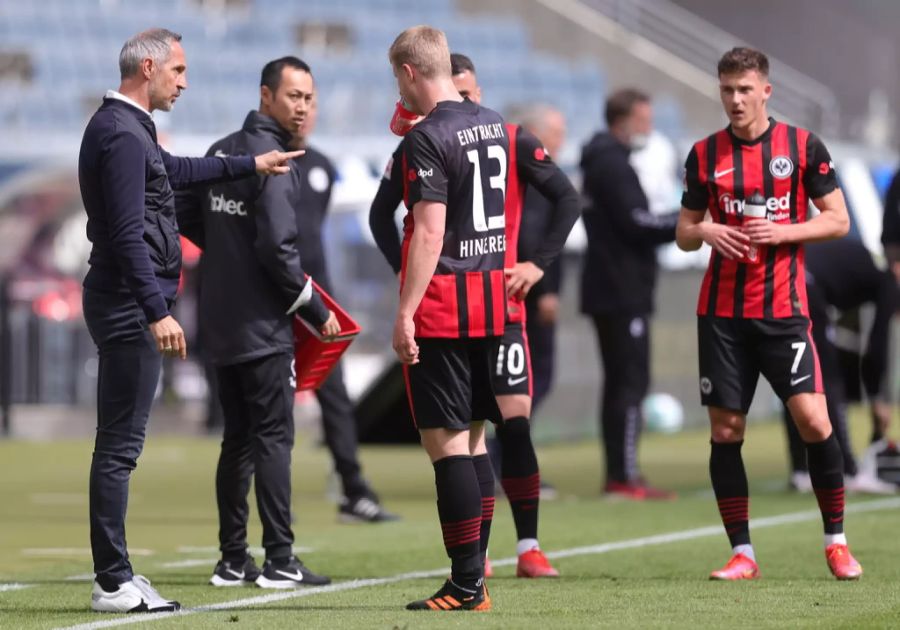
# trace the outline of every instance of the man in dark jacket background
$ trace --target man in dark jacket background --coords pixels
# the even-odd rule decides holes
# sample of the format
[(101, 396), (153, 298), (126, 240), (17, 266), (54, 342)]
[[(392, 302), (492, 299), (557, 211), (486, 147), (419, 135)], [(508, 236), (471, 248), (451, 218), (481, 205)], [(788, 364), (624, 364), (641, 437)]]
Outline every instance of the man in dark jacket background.
[(623, 89), (612, 94), (606, 102), (605, 114), (608, 130), (596, 134), (584, 148), (582, 156), (583, 190), (587, 203), (583, 216), (588, 246), (581, 281), (581, 311), (592, 318), (597, 334), (605, 381), (601, 401), (600, 420), (606, 458), (605, 494), (638, 500), (668, 498), (672, 494), (648, 486), (638, 470), (637, 445), (642, 426), (641, 403), (648, 391), (650, 378), (650, 355), (649, 320), (654, 308), (653, 300), (658, 267), (656, 255), (657, 246), (674, 240), (678, 212), (662, 215), (651, 214), (638, 177), (629, 160), (630, 150), (644, 148), (652, 128), (652, 107), (648, 96), (634, 89)]
[(173, 189), (245, 177), (257, 172), (268, 174), (286, 173), (288, 160), (298, 154), (275, 151), (255, 157), (251, 154), (237, 158), (178, 158), (159, 148), (151, 111), (170, 110), (186, 86), (186, 61), (180, 35), (164, 29), (150, 29), (127, 40), (119, 55), (121, 82), (118, 92), (110, 90), (85, 130), (79, 157), (79, 184), (88, 219), (87, 235), (92, 245), (83, 296), (85, 321), (99, 352), (98, 401), (98, 424), (90, 475), (90, 515), (92, 552), (96, 577), (92, 594), (92, 609), (101, 612), (152, 612), (178, 610), (179, 602), (163, 599), (146, 578), (133, 573), (126, 548), (125, 527), (129, 478), (143, 447), (149, 413), (159, 379), (162, 355), (185, 357), (187, 350), (182, 329), (169, 312), (176, 298), (181, 262)]
[[(395, 520), (399, 517), (383, 509), (377, 495), (364, 478), (358, 456), (358, 444), (357, 427), (354, 409), (345, 385), (342, 366), (339, 362), (322, 385), (315, 393), (321, 409), (322, 424), (325, 442), (333, 458), (337, 474), (340, 478), (343, 496), (339, 508), (341, 521), (374, 523)], [(302, 256), (304, 268), (324, 290), (333, 295), (333, 287), (328, 275), (323, 242), (323, 226), (330, 203), (333, 186), (338, 174), (335, 167), (325, 155), (309, 144), (308, 140), (315, 127), (318, 108), (318, 94), (314, 94), (310, 107), (292, 146), (306, 151), (303, 155), (294, 159), (300, 171), (300, 191), (294, 209), (296, 214), (298, 234), (298, 249)]]
[[(327, 584), (331, 579), (311, 572), (293, 554), (294, 537), (291, 525), (291, 453), (294, 441), (293, 407), (296, 382), (292, 320), (296, 312), (327, 338), (340, 332), (335, 315), (327, 310), (301, 265), (295, 208), (302, 190), (301, 171), (293, 160), (289, 175), (280, 178), (258, 177), (196, 190), (178, 211), (185, 219), (185, 234), (204, 249), (199, 306), (208, 356), (215, 366), (225, 426), (216, 479), (221, 557), (209, 582), (216, 586), (231, 586), (254, 582), (263, 588), (290, 588), (295, 586)], [(287, 150), (308, 113), (313, 94), (313, 79), (308, 64), (294, 57), (284, 57), (268, 63), (262, 70), (259, 109), (249, 112), (241, 129), (211, 145), (207, 155), (244, 155), (272, 149)], [(247, 551), (248, 493), (254, 476), (258, 510), (262, 524), (266, 561), (261, 571)], [(198, 224), (195, 209), (200, 208), (202, 225)]]

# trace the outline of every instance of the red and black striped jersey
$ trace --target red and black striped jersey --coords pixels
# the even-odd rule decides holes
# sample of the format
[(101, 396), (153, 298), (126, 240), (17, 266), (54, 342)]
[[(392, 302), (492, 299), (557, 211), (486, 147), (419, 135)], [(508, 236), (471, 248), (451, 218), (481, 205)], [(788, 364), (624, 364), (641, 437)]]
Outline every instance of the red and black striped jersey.
[(478, 337), (502, 335), (506, 316), (506, 286), (503, 268), (506, 248), (505, 201), (507, 186), (509, 143), (504, 122), (496, 112), (465, 100), (461, 102), (443, 101), (405, 137), (403, 144), (404, 202), (408, 209), (404, 222), (404, 240), (402, 250), (401, 285), (405, 280), (409, 246), (414, 227), (413, 207), (420, 201), (436, 201), (446, 205), (446, 221), (443, 247), (436, 270), (414, 317), (417, 337)]
[[(732, 226), (741, 226), (744, 201), (758, 191), (765, 198), (768, 220), (780, 223), (798, 223), (808, 220), (809, 201), (826, 195), (838, 187), (833, 162), (824, 144), (809, 131), (770, 119), (768, 130), (755, 140), (746, 141), (736, 137), (728, 127), (695, 144), (686, 160), (685, 187), (681, 205), (687, 209), (710, 213), (712, 220)], [(776, 246), (760, 246), (756, 263), (730, 260), (713, 250), (701, 287), (697, 311), (698, 315), (745, 318), (783, 318), (808, 314), (803, 249), (801, 244), (784, 244)]]

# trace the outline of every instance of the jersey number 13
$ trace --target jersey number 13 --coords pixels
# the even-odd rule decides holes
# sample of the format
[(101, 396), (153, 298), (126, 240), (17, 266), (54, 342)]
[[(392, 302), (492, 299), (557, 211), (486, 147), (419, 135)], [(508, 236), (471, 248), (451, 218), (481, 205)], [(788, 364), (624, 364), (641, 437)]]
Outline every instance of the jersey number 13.
[[(467, 158), (473, 165), (473, 202), (472, 206), (474, 225), (476, 232), (485, 232), (505, 228), (505, 214), (486, 216), (482, 180), (480, 156), (478, 150), (473, 149), (467, 152)], [(499, 174), (488, 176), (490, 188), (499, 190), (505, 205), (505, 199), (507, 168), (507, 157), (504, 148), (499, 145), (490, 145), (485, 148), (489, 164), (494, 159), (499, 165)]]

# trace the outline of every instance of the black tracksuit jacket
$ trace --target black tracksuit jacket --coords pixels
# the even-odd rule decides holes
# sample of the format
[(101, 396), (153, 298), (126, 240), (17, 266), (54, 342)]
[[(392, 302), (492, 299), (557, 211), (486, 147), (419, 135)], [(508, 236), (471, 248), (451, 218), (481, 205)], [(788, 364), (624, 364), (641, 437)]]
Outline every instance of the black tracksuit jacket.
[[(211, 360), (216, 365), (238, 364), (279, 352), (290, 352), (293, 348), (292, 320), (294, 311), (318, 328), (324, 323), (328, 314), (318, 295), (307, 282), (297, 245), (298, 232), (295, 208), (302, 187), (300, 167), (292, 160), (290, 173), (276, 176), (261, 176), (194, 190), (188, 198), (180, 197), (178, 207), (182, 232), (204, 250), (200, 281), (199, 317), (204, 331), (204, 344)], [(290, 135), (268, 116), (252, 110), (246, 118), (242, 129), (214, 143), (207, 153), (211, 156), (259, 154), (274, 150), (289, 151)]]

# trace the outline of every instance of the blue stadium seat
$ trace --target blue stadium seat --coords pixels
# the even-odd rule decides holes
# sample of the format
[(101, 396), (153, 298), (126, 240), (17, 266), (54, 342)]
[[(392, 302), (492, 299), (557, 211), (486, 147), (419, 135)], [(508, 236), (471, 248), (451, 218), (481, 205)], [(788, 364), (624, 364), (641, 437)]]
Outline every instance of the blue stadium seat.
[[(525, 23), (505, 16), (460, 15), (451, 0), (252, 0), (252, 11), (230, 10), (212, 16), (193, 0), (43, 0), (36, 2), (4, 0), (0, 12), (0, 40), (5, 48), (21, 48), (33, 54), (36, 73), (34, 86), (25, 89), (28, 99), (0, 98), (0, 134), (5, 126), (51, 129), (78, 128), (85, 120), (84, 102), (98, 101), (106, 89), (118, 86), (117, 54), (126, 38), (149, 26), (163, 26), (182, 33), (189, 66), (189, 89), (166, 124), (173, 133), (222, 134), (239, 127), (248, 109), (257, 106), (259, 73), (266, 60), (293, 53), (310, 62), (324, 103), (319, 117), (322, 133), (383, 134), (397, 97), (396, 86), (386, 59), (386, 50), (402, 27), (415, 23), (431, 23), (446, 30), (451, 48), (474, 58), (485, 91), (486, 103), (500, 110), (508, 104), (541, 101), (559, 104), (571, 118), (570, 128), (594, 128), (606, 84), (600, 68), (593, 62), (572, 63), (533, 50)], [(325, 52), (296, 41), (294, 28), (304, 20), (320, 20), (346, 24), (351, 31), (352, 47), (346, 53)], [(75, 108), (42, 101), (37, 106), (24, 106), (60, 93), (80, 104)], [(662, 106), (662, 119), (675, 121), (679, 112)], [(0, 83), (0, 94), (10, 92)]]

